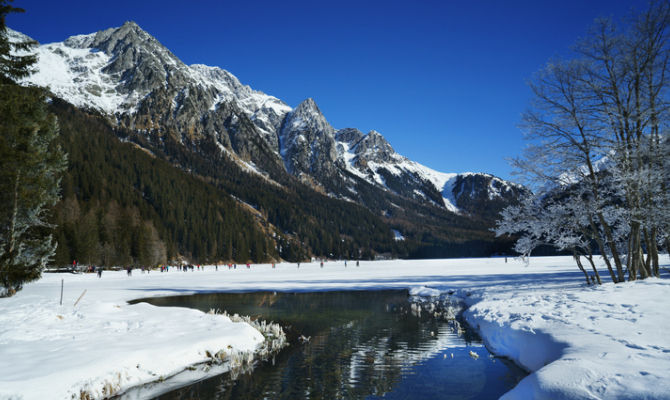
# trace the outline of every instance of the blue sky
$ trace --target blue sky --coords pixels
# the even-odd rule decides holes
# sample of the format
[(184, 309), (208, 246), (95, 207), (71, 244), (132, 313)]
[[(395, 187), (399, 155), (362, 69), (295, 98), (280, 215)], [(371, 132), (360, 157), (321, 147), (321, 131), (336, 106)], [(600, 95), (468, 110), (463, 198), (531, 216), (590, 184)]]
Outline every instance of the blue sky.
[(11, 14), (7, 20), (8, 25), (44, 43), (63, 40), (72, 35), (93, 32), (134, 20), (187, 64), (198, 63), (219, 66), (232, 72), (244, 83), (281, 99), (294, 107), (307, 97), (313, 97), (334, 128), (355, 127), (365, 132), (373, 129), (382, 133), (399, 153), (435, 169), (446, 172), (483, 171), (509, 179), (511, 170), (505, 158), (519, 155), (524, 145), (518, 124), (531, 96), (526, 81), (551, 58), (570, 55), (570, 46), (587, 32), (594, 18), (601, 16), (626, 17), (632, 7), (645, 8), (646, 1), (587, 0), (431, 1), (225, 1), (119, 0), (111, 2), (85, 1), (39, 1), (15, 0), (14, 6), (25, 8), (26, 14)]

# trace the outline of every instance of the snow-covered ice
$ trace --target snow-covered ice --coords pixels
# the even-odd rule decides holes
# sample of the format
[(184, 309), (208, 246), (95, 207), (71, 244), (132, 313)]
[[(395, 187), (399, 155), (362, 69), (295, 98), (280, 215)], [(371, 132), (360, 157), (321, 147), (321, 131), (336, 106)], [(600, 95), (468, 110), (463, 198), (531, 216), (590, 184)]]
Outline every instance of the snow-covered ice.
[[(308, 263), (297, 264), (255, 265), (248, 269), (207, 266), (204, 271), (182, 272), (172, 268), (168, 273), (134, 271), (130, 277), (124, 272), (105, 271), (100, 279), (93, 274), (47, 274), (11, 298), (0, 299), (0, 399), (60, 399), (77, 397), (82, 389), (102, 398), (106, 390), (124, 390), (135, 385), (158, 380), (206, 360), (219, 350), (242, 353), (255, 350), (264, 337), (247, 323), (234, 323), (226, 317), (183, 308), (161, 308), (142, 303), (128, 305), (129, 300), (145, 297), (220, 291), (246, 291), (261, 290), (288, 291), (356, 289), (409, 288), (412, 295), (435, 296), (449, 292), (469, 304), (464, 316), (474, 328), (478, 328), (487, 346), (497, 354), (507, 356), (532, 373), (504, 397), (511, 399), (524, 398), (670, 398), (670, 342), (666, 333), (670, 330), (670, 285), (667, 269), (662, 269), (665, 278), (585, 288), (581, 274), (569, 257), (533, 258), (529, 267), (520, 261), (504, 258), (361, 262), (358, 268), (344, 262)], [(59, 305), (61, 278), (64, 282), (63, 306)], [(206, 372), (199, 370), (193, 372), (196, 379)], [(670, 262), (665, 256), (662, 261), (666, 268)], [(76, 307), (74, 303), (86, 291)]]

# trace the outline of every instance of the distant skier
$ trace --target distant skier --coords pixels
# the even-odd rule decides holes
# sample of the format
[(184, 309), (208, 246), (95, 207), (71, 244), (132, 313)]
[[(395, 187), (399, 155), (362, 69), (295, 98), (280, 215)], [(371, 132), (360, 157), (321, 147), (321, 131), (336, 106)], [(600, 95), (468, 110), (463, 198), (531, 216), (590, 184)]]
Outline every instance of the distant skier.
[(97, 270), (97, 274), (98, 278), (101, 278), (102, 272), (102, 267), (98, 267)]

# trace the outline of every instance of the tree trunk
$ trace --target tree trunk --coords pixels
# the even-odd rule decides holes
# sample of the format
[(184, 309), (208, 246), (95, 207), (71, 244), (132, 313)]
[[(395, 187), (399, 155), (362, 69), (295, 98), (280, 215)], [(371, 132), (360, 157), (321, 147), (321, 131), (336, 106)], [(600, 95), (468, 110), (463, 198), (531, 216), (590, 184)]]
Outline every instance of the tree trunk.
[(602, 284), (601, 279), (599, 275), (598, 271), (595, 265), (593, 260), (593, 256), (591, 253), (591, 252), (589, 248), (588, 255), (585, 256), (589, 262), (591, 266), (598, 284), (600, 285)]
[(657, 240), (657, 228), (655, 227), (651, 229), (650, 241), (649, 252), (651, 259), (651, 269), (653, 276), (658, 277), (660, 276), (659, 265), (659, 260)]
[(14, 201), (12, 213), (12, 217), (9, 231), (6, 254), (10, 256), (14, 251), (17, 239), (16, 226), (18, 214), (18, 205), (19, 191), (21, 176), (21, 170), (18, 170), (15, 180), (14, 195)]
[(620, 282), (624, 282), (625, 280), (623, 268), (620, 258), (619, 254), (616, 248), (616, 244), (614, 241), (611, 230), (604, 217), (601, 212), (598, 212), (597, 215), (606, 237), (608, 246), (610, 249), (616, 267), (618, 280)]
[(626, 258), (626, 268), (628, 271), (628, 280), (633, 281), (637, 279), (637, 273), (635, 270), (635, 266), (632, 264), (633, 260), (633, 236), (632, 231), (628, 239), (628, 246)]
[(642, 253), (641, 240), (641, 227), (639, 222), (632, 222), (631, 235), (629, 240), (629, 244), (631, 251), (629, 255), (630, 257), (631, 272), (635, 272), (629, 276), (635, 276), (636, 280), (638, 272), (640, 279), (646, 279), (648, 276), (647, 271), (644, 265), (644, 261)]
[(13, 203), (12, 215), (4, 251), (0, 259), (0, 283), (11, 295), (12, 287), (12, 283), (9, 277), (10, 273), (10, 267), (13, 263), (14, 255), (17, 239), (17, 230), (16, 226), (17, 222), (19, 203), (18, 205), (20, 183), (21, 179), (21, 170), (19, 169), (16, 175), (14, 184)]
[[(628, 254), (629, 266), (634, 277), (635, 278), (631, 280), (636, 280), (642, 278), (644, 272), (640, 270), (639, 260), (640, 260), (638, 252), (639, 244), (639, 224), (633, 222), (632, 226), (631, 231), (628, 242), (629, 242), (629, 250)], [(629, 274), (629, 281), (630, 279), (631, 274)]]
[(650, 276), (646, 267), (642, 249), (640, 248), (638, 255), (638, 259), (639, 259), (641, 275), (642, 275), (642, 279), (646, 279)]
[(646, 271), (647, 278), (648, 277), (654, 276), (651, 265), (653, 254), (653, 252), (651, 240), (651, 236), (646, 226), (643, 230), (644, 241), (647, 251), (647, 256), (644, 260), (644, 252), (641, 252), (641, 256), (643, 257), (643, 266)]
[(647, 249), (646, 256), (644, 251), (642, 251), (643, 260), (643, 264), (649, 275), (650, 273), (651, 255), (649, 251), (650, 244), (649, 241), (649, 237), (648, 232), (646, 226), (643, 230), (643, 238), (646, 249)]
[(575, 260), (580, 270), (584, 273), (587, 285), (590, 285), (591, 281), (590, 283), (589, 277), (581, 262), (580, 257), (574, 250), (573, 253), (573, 257)]
[(645, 266), (644, 256), (644, 252), (642, 246), (642, 228), (638, 226), (637, 232), (636, 245), (635, 250), (636, 248), (636, 259), (637, 267), (640, 273), (642, 279), (645, 279), (649, 277), (649, 273)]
[(589, 220), (592, 231), (594, 232), (593, 237), (595, 239), (598, 246), (601, 254), (604, 260), (611, 277), (614, 284), (620, 282), (615, 274), (607, 254), (605, 247), (605, 245), (600, 237), (598, 233), (597, 226), (596, 228), (594, 221), (589, 214)]

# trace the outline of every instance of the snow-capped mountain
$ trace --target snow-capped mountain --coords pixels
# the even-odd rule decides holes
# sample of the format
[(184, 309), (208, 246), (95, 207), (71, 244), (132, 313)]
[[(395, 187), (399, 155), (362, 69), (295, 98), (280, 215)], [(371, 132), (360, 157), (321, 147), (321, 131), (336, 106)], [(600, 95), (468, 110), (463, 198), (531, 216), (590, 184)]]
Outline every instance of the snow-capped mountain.
[[(293, 109), (277, 98), (255, 90), (243, 84), (231, 73), (220, 68), (201, 65), (186, 65), (153, 37), (133, 22), (127, 22), (123, 26), (85, 35), (74, 36), (62, 42), (39, 45), (37, 71), (23, 83), (48, 87), (52, 93), (79, 107), (97, 110), (120, 126), (159, 142), (166, 136), (192, 148), (213, 143), (228, 157), (234, 158), (249, 170), (264, 174), (280, 168), (332, 196), (367, 203), (360, 193), (362, 184), (409, 199), (459, 213), (476, 214), (490, 206), (500, 207), (513, 201), (525, 188), (486, 174), (462, 174), (438, 172), (399, 155), (379, 132), (373, 131), (366, 134), (351, 128), (337, 130), (330, 125), (313, 100), (309, 98)], [(10, 36), (22, 35), (10, 30)]]
[(184, 97), (196, 97), (196, 93), (189, 93), (189, 87), (196, 87), (200, 96), (197, 100), (211, 112), (223, 103), (233, 101), (246, 113), (264, 133), (276, 132), (285, 114), (292, 109), (277, 98), (253, 90), (248, 86), (242, 85), (236, 77), (222, 69), (198, 64), (187, 66), (159, 42), (133, 22), (127, 22), (123, 26), (85, 35), (72, 36), (63, 42), (40, 45), (37, 50), (39, 60), (36, 74), (28, 78), (27, 82), (48, 87), (55, 94), (80, 107), (94, 108), (109, 114), (131, 114), (136, 113), (142, 101), (153, 92), (161, 90), (176, 90), (171, 99), (172, 111), (179, 111)]
[(250, 145), (254, 140), (239, 128), (239, 114), (244, 114), (254, 125), (253, 136), (261, 136), (263, 142), (276, 149), (278, 145), (276, 132), (290, 107), (278, 99), (241, 84), (232, 74), (219, 68), (200, 65), (187, 66), (154, 38), (132, 21), (118, 28), (112, 28), (92, 34), (74, 36), (62, 42), (39, 46), (37, 72), (25, 81), (28, 83), (48, 87), (54, 94), (77, 106), (94, 109), (114, 117), (125, 127), (150, 133), (180, 135), (179, 139), (192, 141), (204, 137), (211, 137), (224, 147), (249, 160), (254, 150)]

